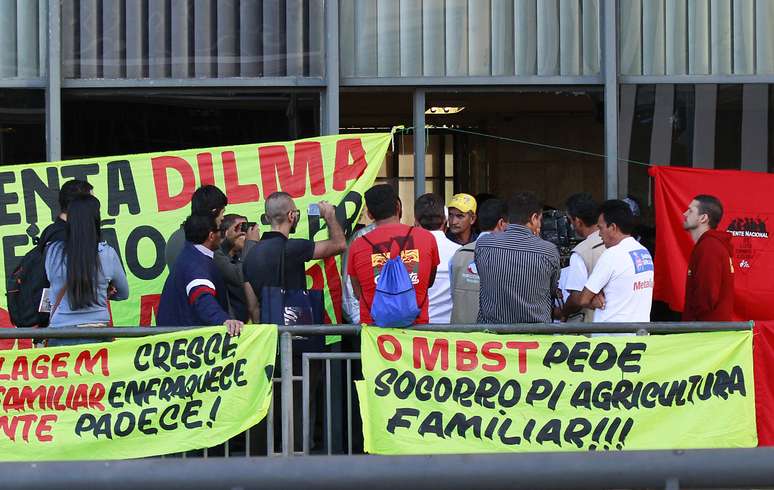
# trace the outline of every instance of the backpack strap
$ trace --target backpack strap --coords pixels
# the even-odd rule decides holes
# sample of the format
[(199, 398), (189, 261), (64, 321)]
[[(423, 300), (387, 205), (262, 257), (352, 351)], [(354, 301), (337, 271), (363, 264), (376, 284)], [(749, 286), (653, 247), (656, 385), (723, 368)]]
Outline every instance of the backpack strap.
[(64, 286), (60, 291), (57, 296), (54, 304), (51, 309), (50, 313), (49, 318), (53, 318), (53, 316), (55, 312), (59, 306), (66, 292), (66, 286)]

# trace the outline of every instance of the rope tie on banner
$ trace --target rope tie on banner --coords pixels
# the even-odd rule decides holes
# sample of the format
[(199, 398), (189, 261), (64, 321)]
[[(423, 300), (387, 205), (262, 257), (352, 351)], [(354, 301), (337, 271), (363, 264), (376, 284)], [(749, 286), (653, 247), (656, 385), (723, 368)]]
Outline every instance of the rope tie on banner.
[[(483, 137), (520, 144), (538, 147), (548, 149), (562, 151), (601, 158), (607, 158), (607, 154), (598, 153), (555, 145), (546, 144), (533, 141), (507, 137), (456, 128), (444, 127), (433, 127), (425, 126), (426, 133), (431, 129), (436, 129), (465, 134)], [(404, 134), (413, 131), (413, 127), (396, 126), (391, 129), (393, 135), (397, 132)], [(616, 160), (632, 164), (650, 167), (652, 165), (647, 163), (629, 159), (619, 158)]]

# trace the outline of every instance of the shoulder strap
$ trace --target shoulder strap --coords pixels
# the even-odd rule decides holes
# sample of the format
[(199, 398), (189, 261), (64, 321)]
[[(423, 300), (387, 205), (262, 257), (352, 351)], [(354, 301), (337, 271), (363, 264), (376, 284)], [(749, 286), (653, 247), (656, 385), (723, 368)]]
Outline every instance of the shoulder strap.
[(280, 256), (279, 269), (279, 286), (284, 290), (286, 289), (285, 272), (285, 259), (287, 242), (290, 238), (287, 238), (282, 245)]
[(403, 251), (405, 247), (409, 237), (414, 228), (414, 226), (410, 226), (408, 232), (404, 238), (401, 244), (400, 243), (400, 248), (399, 253)]
[(51, 309), (49, 317), (52, 318), (55, 312), (58, 308), (66, 292), (66, 286), (63, 286), (57, 296), (54, 304)]

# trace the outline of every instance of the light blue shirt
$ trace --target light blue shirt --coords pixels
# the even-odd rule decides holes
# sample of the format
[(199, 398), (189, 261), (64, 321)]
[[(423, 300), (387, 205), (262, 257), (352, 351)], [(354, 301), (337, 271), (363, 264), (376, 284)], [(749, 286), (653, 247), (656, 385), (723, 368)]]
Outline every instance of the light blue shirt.
[[(124, 300), (128, 298), (129, 290), (127, 278), (116, 251), (105, 242), (100, 242), (98, 246), (98, 254), (101, 266), (96, 283), (97, 299), (95, 304), (74, 311), (70, 307), (67, 294), (65, 294), (50, 321), (49, 328), (55, 328), (94, 323), (108, 323), (110, 319), (107, 303), (107, 296), (108, 286), (110, 282), (118, 291), (110, 300)], [(46, 273), (50, 283), (49, 294), (52, 309), (60, 292), (65, 287), (66, 277), (66, 264), (63, 254), (63, 248), (64, 242), (58, 240), (47, 247), (45, 265)]]

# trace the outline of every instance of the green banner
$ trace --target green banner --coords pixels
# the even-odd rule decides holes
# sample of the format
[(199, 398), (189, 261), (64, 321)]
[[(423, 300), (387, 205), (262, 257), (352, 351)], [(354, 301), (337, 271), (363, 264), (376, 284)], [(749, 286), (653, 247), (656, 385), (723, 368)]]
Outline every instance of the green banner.
[[(294, 141), (118, 156), (4, 167), (0, 174), (0, 234), (3, 238), (0, 250), (7, 278), (42, 231), (59, 213), (57, 198), (61, 184), (73, 178), (87, 179), (94, 187), (94, 193), (102, 203), (103, 237), (119, 254), (129, 279), (130, 300), (111, 303), (114, 324), (120, 326), (153, 325), (159, 298), (167, 273), (164, 257), (166, 241), (190, 212), (190, 198), (196, 188), (204, 184), (215, 184), (225, 192), (229, 201), (227, 212), (246, 215), (249, 221), (260, 222), (265, 197), (278, 190), (288, 192), (303, 212), (294, 238), (327, 239), (327, 228), (319, 216), (307, 217), (306, 210), (310, 203), (327, 200), (337, 206), (337, 217), (348, 234), (356, 224), (363, 206), (363, 194), (374, 182), (391, 140), (390, 132), (321, 137)], [(334, 323), (340, 318), (341, 279), (339, 258), (307, 263), (308, 287), (326, 290), (326, 317)], [(0, 324), (9, 324), (6, 311), (5, 281), (0, 281)]]
[(230, 337), (223, 326), (195, 329), (185, 332), (66, 347), (1, 352), (0, 361), (0, 461), (91, 460), (147, 457), (215, 446), (255, 425), (266, 416), (271, 401), (273, 368), (277, 347), (277, 328), (271, 325), (247, 325), (240, 337)]
[(753, 447), (757, 445), (753, 384), (752, 331), (644, 336), (609, 336), (589, 338), (580, 336), (502, 335), (479, 333), (439, 333), (363, 327), (361, 348), (364, 380), (357, 382), (366, 452), (385, 455), (459, 453)]

